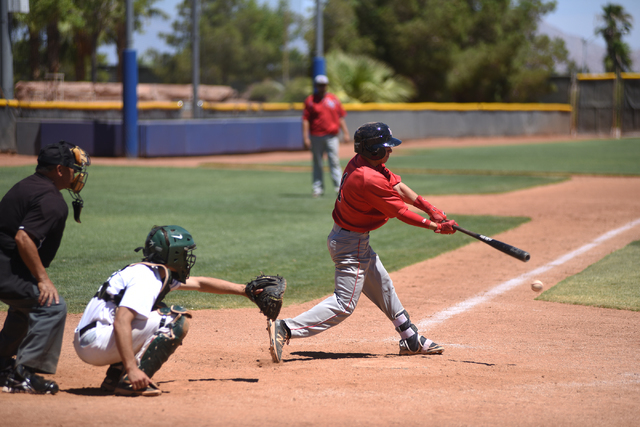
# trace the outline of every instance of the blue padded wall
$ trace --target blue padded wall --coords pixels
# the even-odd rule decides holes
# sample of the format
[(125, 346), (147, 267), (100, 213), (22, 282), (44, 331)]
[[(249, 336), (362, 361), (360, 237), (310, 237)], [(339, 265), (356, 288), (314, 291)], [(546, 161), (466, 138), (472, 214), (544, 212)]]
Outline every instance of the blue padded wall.
[(84, 150), (91, 155), (94, 151), (94, 122), (80, 121), (66, 121), (62, 122), (48, 121), (40, 124), (40, 148), (50, 144), (64, 140), (68, 142), (79, 146)]
[(96, 122), (94, 130), (94, 151), (93, 155), (99, 157), (120, 157), (125, 156), (125, 153), (123, 137), (123, 126), (121, 121), (111, 121), (107, 122)]
[(240, 119), (225, 119), (181, 121), (140, 121), (140, 157), (182, 156), (193, 156), (285, 150), (298, 150), (303, 148), (302, 139), (301, 118), (260, 118)]
[[(301, 118), (278, 117), (272, 118), (193, 120), (151, 120), (138, 122), (139, 157), (193, 156), (272, 151), (291, 151), (303, 149), (301, 123)], [(33, 147), (34, 153), (20, 153), (24, 154), (37, 154), (42, 146), (62, 140), (79, 145), (92, 156), (103, 157), (121, 157), (125, 155), (122, 122), (118, 120), (108, 121), (59, 121), (49, 120), (36, 123), (19, 125), (33, 127), (34, 142), (29, 147)]]

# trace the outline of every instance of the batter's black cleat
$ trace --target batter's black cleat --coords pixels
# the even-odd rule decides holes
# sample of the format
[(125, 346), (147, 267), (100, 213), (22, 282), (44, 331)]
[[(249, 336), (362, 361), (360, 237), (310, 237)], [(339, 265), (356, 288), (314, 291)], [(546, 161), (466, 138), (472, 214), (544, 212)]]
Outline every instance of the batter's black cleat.
[(101, 385), (100, 389), (107, 392), (114, 392), (120, 380), (124, 373), (124, 365), (120, 362), (115, 364), (110, 365), (106, 373), (106, 376)]
[(282, 352), (284, 345), (289, 343), (290, 336), (290, 332), (284, 321), (280, 320), (273, 321), (269, 319), (267, 329), (269, 333), (270, 343), (270, 351), (273, 362), (280, 363), (282, 359)]
[(34, 373), (28, 368), (22, 365), (17, 365), (13, 371), (8, 376), (3, 387), (2, 391), (9, 393), (49, 394), (56, 394), (59, 390), (58, 386), (54, 381), (46, 380), (42, 377)]
[[(420, 335), (417, 334), (408, 339), (403, 339), (399, 341), (399, 346), (400, 348), (399, 355), (424, 355), (443, 354), (444, 348), (438, 344)], [(417, 336), (417, 339), (413, 338)]]

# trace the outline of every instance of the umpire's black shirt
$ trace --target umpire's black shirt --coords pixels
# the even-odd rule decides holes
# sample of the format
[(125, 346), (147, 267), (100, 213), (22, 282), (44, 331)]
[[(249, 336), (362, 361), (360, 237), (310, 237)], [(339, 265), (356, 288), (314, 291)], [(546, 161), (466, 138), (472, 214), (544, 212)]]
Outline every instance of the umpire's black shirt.
[(38, 250), (41, 261), (44, 267), (48, 267), (55, 256), (61, 242), (68, 214), (68, 207), (62, 195), (53, 182), (47, 177), (36, 172), (13, 186), (0, 201), (0, 248), (8, 257), (13, 258), (18, 255), (15, 237), (19, 229), (23, 229), (33, 240)]

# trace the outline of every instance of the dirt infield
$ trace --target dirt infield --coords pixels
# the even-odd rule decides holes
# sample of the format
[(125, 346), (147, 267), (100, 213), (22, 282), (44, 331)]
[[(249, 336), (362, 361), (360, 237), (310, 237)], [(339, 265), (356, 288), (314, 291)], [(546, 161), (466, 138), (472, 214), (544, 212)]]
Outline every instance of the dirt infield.
[[(61, 358), (55, 379), (62, 390), (55, 396), (10, 395), (0, 392), (0, 417), (4, 426), (97, 426), (106, 425), (171, 426), (184, 424), (198, 426), (238, 425), (257, 426), (431, 426), (541, 426), (636, 426), (640, 417), (640, 313), (535, 301), (527, 280), (499, 288), (507, 282), (545, 266), (547, 271), (535, 276), (548, 288), (640, 237), (640, 224), (605, 239), (596, 238), (640, 219), (640, 178), (576, 177), (563, 183), (497, 195), (428, 197), (431, 202), (449, 213), (529, 216), (533, 221), (495, 237), (531, 252), (531, 260), (524, 264), (475, 241), (460, 249), (391, 274), (398, 293), (415, 324), (423, 324), (422, 333), (446, 347), (443, 356), (397, 356), (397, 337), (392, 324), (364, 297), (354, 314), (341, 325), (315, 337), (293, 341), (284, 349), (282, 365), (270, 362), (265, 319), (256, 309), (197, 311), (184, 344), (154, 377), (165, 394), (157, 398), (123, 398), (103, 395), (98, 388), (107, 369), (89, 366), (79, 361), (72, 347), (73, 331), (81, 316), (69, 315)], [(95, 159), (95, 164), (121, 163), (161, 163), (167, 160)], [(276, 154), (237, 156), (239, 162), (281, 160)], [(295, 316), (316, 302), (283, 308), (282, 317)], [(223, 160), (207, 158), (180, 163), (186, 165)], [(308, 153), (287, 153), (286, 158), (310, 158)], [(0, 155), (0, 166), (19, 156)], [(456, 140), (448, 143), (461, 146), (480, 140)], [(473, 298), (485, 294), (486, 299), (477, 304)], [(436, 145), (434, 141), (416, 144)]]

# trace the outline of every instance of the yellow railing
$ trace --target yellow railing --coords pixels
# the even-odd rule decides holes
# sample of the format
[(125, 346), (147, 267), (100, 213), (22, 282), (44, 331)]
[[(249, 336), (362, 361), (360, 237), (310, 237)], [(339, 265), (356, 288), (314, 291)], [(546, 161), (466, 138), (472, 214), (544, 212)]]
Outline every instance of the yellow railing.
[[(343, 105), (347, 111), (482, 111), (557, 111), (570, 112), (572, 107), (568, 104), (521, 103), (437, 103), (426, 102), (422, 103), (349, 103)], [(102, 102), (52, 101), (24, 101), (0, 99), (0, 107), (6, 106), (16, 108), (35, 109), (88, 110), (122, 110), (122, 102), (118, 101)], [(240, 103), (214, 103), (204, 102), (202, 106), (203, 110), (231, 112), (235, 111), (242, 112), (279, 111), (302, 110), (304, 107), (303, 103), (258, 103), (254, 102)], [(150, 101), (139, 101), (138, 110), (180, 110), (183, 106), (182, 101), (172, 102)]]
[[(420, 111), (424, 110), (445, 111), (563, 111), (570, 112), (572, 107), (568, 104), (516, 103), (348, 103), (343, 106), (348, 111), (371, 111), (375, 110), (388, 111)], [(210, 103), (204, 102), (202, 108), (206, 110), (221, 111), (274, 111), (301, 110), (305, 107), (302, 103)]]
[[(119, 101), (104, 102), (106, 101), (94, 102), (62, 101), (24, 101), (0, 99), (0, 107), (5, 106), (27, 109), (50, 109), (73, 110), (121, 110), (123, 103)], [(168, 110), (180, 110), (183, 105), (182, 101), (171, 102), (153, 101), (139, 101), (137, 105), (139, 110), (151, 110), (155, 109)]]

